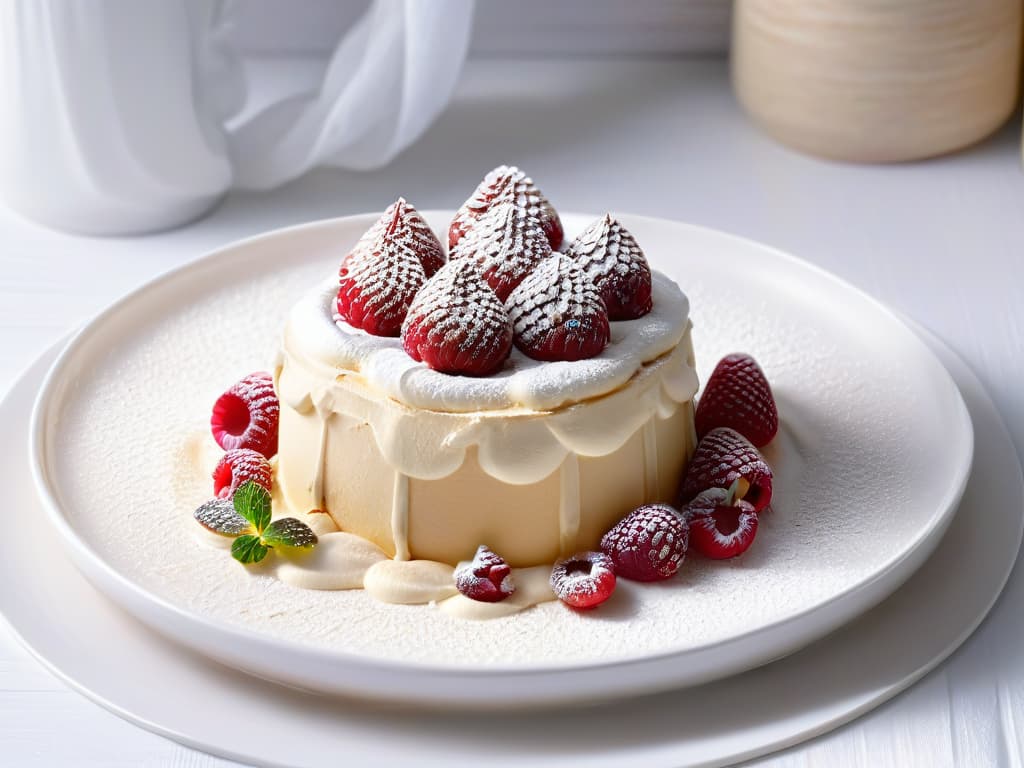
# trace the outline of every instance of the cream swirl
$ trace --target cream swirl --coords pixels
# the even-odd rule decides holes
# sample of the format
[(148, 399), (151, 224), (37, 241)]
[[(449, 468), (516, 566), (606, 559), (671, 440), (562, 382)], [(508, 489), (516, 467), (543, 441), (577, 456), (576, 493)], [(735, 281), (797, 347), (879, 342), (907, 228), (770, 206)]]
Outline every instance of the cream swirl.
[(449, 413), (516, 410), (542, 412), (605, 395), (622, 387), (647, 363), (676, 348), (688, 328), (689, 301), (674, 281), (655, 271), (652, 288), (654, 306), (650, 313), (636, 320), (616, 322), (611, 325), (611, 342), (598, 357), (574, 362), (537, 362), (514, 350), (502, 370), (485, 378), (454, 376), (435, 371), (409, 357), (398, 338), (372, 336), (332, 317), (338, 279), (332, 277), (297, 303), (290, 314), (285, 330), (284, 346), (290, 354), (301, 357), (305, 363), (335, 371), (361, 374), (366, 384), (393, 399), (411, 407)]

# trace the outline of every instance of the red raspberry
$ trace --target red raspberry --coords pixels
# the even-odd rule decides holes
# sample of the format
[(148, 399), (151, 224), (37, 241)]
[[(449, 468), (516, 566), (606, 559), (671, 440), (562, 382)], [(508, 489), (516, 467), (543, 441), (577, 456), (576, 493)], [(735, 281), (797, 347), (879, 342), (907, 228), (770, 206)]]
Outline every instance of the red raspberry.
[(631, 233), (609, 214), (594, 222), (570, 244), (565, 254), (575, 260), (589, 280), (594, 284), (605, 303), (610, 320), (616, 321), (637, 319), (650, 312), (652, 305), (652, 279), (649, 264)]
[(363, 236), (343, 261), (339, 277), (339, 290), (336, 303), (337, 317), (355, 327), (377, 336), (398, 336), (409, 305), (426, 280), (444, 264), (444, 255), (439, 241), (418, 212), (400, 197)]
[(451, 260), (467, 259), (475, 262), (480, 266), (484, 278), (503, 302), (509, 295), (538, 264), (551, 254), (551, 248), (537, 217), (529, 209), (512, 198), (507, 197), (495, 202), (474, 224), (473, 228), (450, 251)]
[(270, 492), (272, 483), (272, 472), (270, 464), (262, 454), (250, 449), (233, 449), (226, 452), (213, 471), (214, 491), (216, 498), (230, 498), (241, 484), (248, 480), (252, 480)]
[(725, 559), (737, 556), (748, 549), (755, 538), (758, 526), (758, 516), (752, 504), (736, 497), (736, 489), (714, 488), (701, 492), (682, 511), (689, 518), (691, 544), (699, 552), (710, 559)]
[(739, 433), (729, 428), (716, 428), (708, 433), (699, 443), (687, 469), (680, 492), (680, 501), (686, 502), (692, 499), (699, 493), (710, 488), (728, 488), (738, 477), (746, 484), (738, 495), (753, 505), (758, 513), (769, 505), (772, 493), (772, 471), (756, 448)]
[(671, 507), (661, 504), (652, 504), (639, 507), (614, 526), (601, 540), (601, 550), (612, 559), (617, 575), (638, 581), (654, 581), (666, 579), (675, 575), (684, 560), (688, 544), (688, 525)]
[(485, 376), (499, 369), (508, 357), (512, 344), (512, 325), (505, 307), (484, 280), (476, 264), (472, 261), (458, 260), (449, 263), (432, 278), (417, 295), (409, 309), (402, 331), (403, 347), (412, 358), (444, 373), (477, 376)]
[(279, 414), (280, 408), (278, 399), (274, 391), (271, 374), (264, 372), (255, 372), (241, 379), (220, 396), (214, 404), (211, 417), (211, 429), (214, 437), (220, 447), (226, 450), (243, 448), (255, 450), (270, 459), (277, 451)]
[(574, 361), (593, 357), (599, 354), (610, 340), (609, 320), (599, 293), (572, 260), (560, 253), (554, 253), (534, 270), (509, 297), (506, 303), (513, 324), (516, 346), (529, 357), (544, 361)]
[(564, 235), (562, 226), (556, 210), (526, 174), (516, 167), (500, 166), (488, 173), (471, 196), (457, 212), (449, 228), (449, 248), (453, 248), (474, 225), (477, 219), (487, 212), (495, 200), (512, 197), (521, 200), (539, 220), (541, 226), (552, 249), (556, 249), (561, 245)]
[(592, 608), (607, 600), (615, 589), (616, 579), (613, 562), (609, 556), (600, 552), (582, 552), (556, 562), (553, 568), (550, 581), (551, 587), (558, 598), (569, 606), (580, 609)]
[(483, 602), (499, 602), (510, 596), (515, 590), (511, 577), (511, 568), (504, 559), (482, 544), (478, 549), (472, 562), (461, 565), (456, 569), (454, 574), (456, 587), (460, 593), (471, 599)]
[(770, 386), (761, 368), (752, 356), (737, 353), (728, 355), (719, 362), (708, 380), (696, 410), (695, 423), (698, 436), (702, 437), (715, 427), (730, 427), (746, 437), (755, 447), (762, 447), (772, 440), (777, 432), (779, 423), (777, 410)]

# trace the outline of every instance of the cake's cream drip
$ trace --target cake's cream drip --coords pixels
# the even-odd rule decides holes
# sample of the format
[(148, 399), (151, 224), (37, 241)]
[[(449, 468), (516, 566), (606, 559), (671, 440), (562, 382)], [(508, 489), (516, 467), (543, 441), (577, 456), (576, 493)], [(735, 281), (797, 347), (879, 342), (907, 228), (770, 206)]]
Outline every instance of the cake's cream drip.
[(396, 551), (394, 559), (400, 561), (410, 560), (409, 541), (409, 489), (408, 476), (396, 470), (394, 484), (391, 521), (392, 535)]
[[(373, 336), (333, 319), (333, 307), (338, 281), (333, 275), (322, 286), (299, 301), (290, 313), (285, 333), (285, 352), (329, 369), (359, 374), (368, 386), (397, 401), (416, 408), (453, 413), (517, 409), (542, 412), (603, 395), (621, 388), (644, 364), (675, 348), (688, 327), (688, 300), (675, 283), (661, 273), (654, 273), (652, 289), (654, 308), (641, 319), (612, 323), (610, 343), (598, 357), (575, 362), (540, 363), (515, 350), (501, 371), (483, 378), (446, 375), (414, 361), (403, 349), (401, 339)], [(300, 399), (309, 392), (296, 394)]]
[(324, 495), (323, 491), (327, 444), (329, 429), (329, 424), (332, 413), (333, 400), (325, 392), (325, 396), (320, 398), (314, 406), (321, 423), (320, 428), (318, 452), (319, 456), (318, 464), (312, 482), (312, 495), (317, 508), (323, 508), (324, 502)]
[(286, 353), (286, 362), (279, 378), (279, 391), (284, 404), (305, 402), (311, 390), (316, 402), (333, 402), (334, 413), (371, 426), (379, 449), (391, 467), (409, 477), (434, 480), (449, 476), (462, 465), (467, 448), (477, 445), (480, 467), (493, 477), (510, 484), (526, 484), (539, 481), (558, 469), (568, 455), (603, 456), (614, 452), (655, 415), (668, 419), (682, 403), (690, 401), (697, 389), (696, 372), (687, 363), (688, 339), (668, 354), (640, 368), (630, 386), (600, 398), (544, 414), (520, 410), (473, 413), (449, 413), (409, 409), (366, 386), (361, 376), (314, 367)]
[[(665, 420), (696, 393), (698, 381), (692, 364), (685, 297), (671, 281), (656, 275), (656, 310), (640, 320), (612, 324), (613, 343), (596, 359), (574, 362), (536, 364), (513, 351), (513, 371), (482, 379), (439, 374), (410, 360), (396, 340), (342, 332), (325, 315), (319, 325), (310, 318), (326, 308), (307, 298), (298, 304), (285, 331), (281, 368), (277, 372), (278, 392), (284, 404), (306, 414), (314, 410), (322, 421), (329, 410), (370, 426), (382, 455), (395, 470), (409, 477), (428, 480), (445, 478), (462, 466), (468, 447), (477, 446), (480, 468), (497, 479), (510, 484), (536, 483), (558, 469), (569, 455), (604, 456), (614, 452), (656, 415)], [(407, 407), (395, 393), (411, 380), (442, 382), (432, 390), (441, 401), (438, 408)], [(540, 402), (565, 404), (566, 400), (581, 401), (543, 411), (527, 404)], [(394, 378), (392, 387), (377, 387), (379, 377)], [(489, 410), (479, 404), (501, 401), (506, 405)], [(355, 347), (375, 349), (358, 360)], [(385, 377), (380, 366), (400, 365)], [(681, 315), (668, 321), (672, 308)], [(463, 409), (476, 402), (475, 412)], [(341, 367), (343, 362), (360, 370)]]
[(559, 524), (560, 548), (560, 554), (564, 557), (572, 554), (576, 549), (576, 543), (579, 532), (581, 509), (578, 460), (576, 454), (569, 454), (561, 466), (560, 477)]

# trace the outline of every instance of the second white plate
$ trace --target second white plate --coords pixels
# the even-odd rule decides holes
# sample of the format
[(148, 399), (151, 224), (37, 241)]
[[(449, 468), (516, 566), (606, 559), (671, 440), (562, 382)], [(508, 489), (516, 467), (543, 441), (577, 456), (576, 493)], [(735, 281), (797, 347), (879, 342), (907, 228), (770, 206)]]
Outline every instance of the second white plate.
[[(517, 713), (442, 713), (370, 706), (364, 701), (325, 698), (272, 685), (205, 660), (147, 630), (97, 592), (60, 555), (60, 544), (30, 482), (26, 454), (0, 466), (0, 478), (18, 537), (0, 537), (0, 581), (19, 584), (19, 590), (0, 590), (0, 610), (26, 645), (46, 666), (83, 694), (127, 720), (177, 741), (254, 765), (312, 768), (337, 765), (341, 753), (353, 765), (479, 766), (483, 754), (489, 766), (551, 768), (584, 763), (592, 768), (725, 765), (810, 738), (857, 716), (906, 687), (952, 652), (985, 616), (1012, 569), (1021, 537), (1024, 487), (1013, 443), (981, 384), (954, 354), (932, 339), (931, 344), (957, 379), (977, 428), (977, 458), (960, 508), (934, 555), (893, 596), (840, 630), (784, 660), (702, 687), (598, 706)], [(994, 707), (990, 691), (1013, 655), (1012, 644), (998, 641), (1020, 634), (1019, 599), (1023, 580), (1018, 573), (1005, 598), (932, 688), (938, 695), (954, 680), (954, 696), (979, 704), (982, 713)], [(27, 413), (56, 349), (30, 369), (0, 405), (0, 425), (16, 442), (27, 441)], [(879, 719), (921, 722), (922, 709), (910, 701), (894, 704), (864, 724), (805, 753), (813, 757), (889, 732), (898, 740), (902, 729), (881, 727)], [(65, 755), (72, 763), (100, 758), (74, 746), (37, 747), (42, 761)], [(228, 713), (247, 728), (227, 728), (209, 712)], [(934, 716), (944, 725), (945, 709), (938, 705)], [(253, 734), (273, 733), (275, 738), (252, 739)], [(940, 743), (933, 755), (949, 755)]]
[[(674, 222), (623, 216), (655, 267), (676, 279), (691, 298), (698, 356), (703, 375), (726, 351), (749, 350), (761, 360), (777, 393), (784, 430), (765, 453), (776, 470), (775, 512), (765, 517), (754, 549), (733, 563), (688, 562), (680, 579), (656, 586), (625, 583), (600, 611), (580, 616), (553, 602), (505, 620), (473, 623), (450, 619), (430, 607), (382, 606), (360, 591), (327, 593), (299, 590), (244, 570), (223, 553), (196, 545), (188, 513), (210, 493), (208, 476), (190, 465), (201, 448), (209, 406), (220, 390), (243, 373), (268, 366), (284, 315), (300, 294), (331, 271), (374, 217), (363, 216), (305, 225), (234, 244), (136, 291), (92, 322), (60, 356), (40, 394), (33, 427), (35, 471), (43, 498), (75, 562), (96, 585), (157, 630), (225, 663), (267, 678), (317, 690), (435, 703), (509, 705), (627, 694), (703, 682), (760, 664), (803, 647), (880, 601), (908, 577), (934, 549), (964, 488), (970, 464), (973, 431), (956, 386), (933, 354), (896, 317), (862, 293), (809, 265), (748, 241)], [(439, 211), (427, 218), (439, 232), (452, 213)], [(566, 215), (567, 231), (579, 230), (589, 219)]]

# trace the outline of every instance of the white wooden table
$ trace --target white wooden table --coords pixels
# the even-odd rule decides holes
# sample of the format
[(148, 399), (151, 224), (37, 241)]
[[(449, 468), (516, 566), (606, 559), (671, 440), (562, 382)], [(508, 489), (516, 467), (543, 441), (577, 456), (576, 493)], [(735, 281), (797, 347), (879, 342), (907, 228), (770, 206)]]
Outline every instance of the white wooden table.
[[(273, 193), (231, 195), (211, 216), (187, 228), (140, 239), (87, 239), (50, 232), (0, 210), (0, 393), (42, 350), (114, 299), (156, 274), (236, 238), (301, 221), (381, 209), (401, 193), (421, 208), (457, 207), (486, 170), (501, 162), (520, 165), (535, 177), (555, 204), (564, 209), (599, 212), (609, 209), (680, 219), (744, 235), (794, 253), (847, 279), (937, 333), (965, 358), (992, 393), (1019, 450), (1024, 446), (1024, 180), (1020, 166), (1019, 118), (993, 138), (962, 154), (913, 165), (862, 167), (826, 163), (796, 154), (767, 139), (742, 115), (730, 92), (723, 60), (613, 59), (585, 60), (488, 59), (472, 61), (453, 104), (421, 141), (382, 172), (355, 174), (323, 169)], [(862, 719), (817, 740), (756, 763), (777, 768), (814, 765), (887, 767), (1022, 766), (1024, 738), (1024, 578), (1014, 579), (992, 616), (963, 650), (907, 692)], [(54, 680), (0, 627), (0, 764), (15, 766), (188, 766), (192, 768), (232, 764), (177, 745), (123, 722)], [(5, 444), (5, 451), (25, 450), (21, 445)]]

